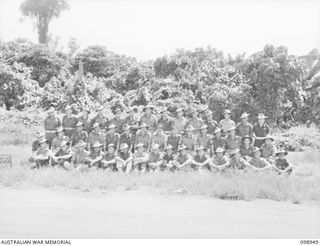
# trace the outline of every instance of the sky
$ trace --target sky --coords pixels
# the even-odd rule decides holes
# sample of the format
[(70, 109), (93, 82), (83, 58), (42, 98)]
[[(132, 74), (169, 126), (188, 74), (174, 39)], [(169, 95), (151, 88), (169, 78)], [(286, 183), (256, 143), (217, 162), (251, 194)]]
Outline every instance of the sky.
[[(107, 49), (117, 53), (135, 57), (139, 60), (147, 60), (173, 53), (178, 48), (191, 49), (210, 46), (233, 56), (246, 52), (247, 56), (262, 49), (266, 44), (281, 45), (287, 46), (290, 54), (301, 55), (307, 54), (314, 48), (320, 49), (320, 0), (314, 0), (226, 0), (89, 0), (68, 0), (71, 8), (61, 14), (59, 18), (52, 21), (49, 27), (49, 33), (60, 38), (61, 43), (65, 48), (70, 37), (76, 38), (82, 49), (90, 45), (105, 45)], [(19, 6), (23, 0), (0, 0), (0, 39), (5, 42), (20, 37), (27, 38), (37, 43), (37, 33), (31, 18), (21, 18)]]

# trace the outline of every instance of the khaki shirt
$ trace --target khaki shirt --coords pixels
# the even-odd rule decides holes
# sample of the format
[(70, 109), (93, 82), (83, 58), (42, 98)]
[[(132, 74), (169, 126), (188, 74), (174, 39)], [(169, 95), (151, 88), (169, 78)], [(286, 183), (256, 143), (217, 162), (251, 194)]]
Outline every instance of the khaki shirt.
[(233, 137), (235, 138), (231, 138), (230, 135), (228, 135), (225, 140), (226, 142), (226, 150), (232, 150), (239, 149), (241, 144), (241, 138), (238, 136)]
[(110, 144), (114, 144), (116, 149), (117, 149), (119, 145), (120, 135), (117, 133), (108, 133), (107, 132), (105, 141), (106, 147)]
[(178, 147), (181, 141), (181, 136), (180, 134), (174, 135), (170, 134), (172, 135), (169, 135), (167, 141), (167, 145), (169, 145), (169, 144), (173, 146), (173, 150), (175, 153), (178, 149)]
[(59, 118), (54, 116), (55, 117), (47, 116), (44, 121), (44, 127), (46, 131), (54, 131), (59, 127), (61, 123)]
[(263, 144), (260, 148), (261, 152), (261, 156), (267, 159), (273, 156), (275, 156), (276, 151), (277, 151), (275, 146), (273, 144), (269, 145)]
[(145, 149), (148, 149), (150, 145), (151, 139), (151, 134), (147, 132), (143, 133), (142, 132), (138, 132), (136, 135), (136, 137), (135, 144), (142, 143), (143, 143)]
[(248, 162), (255, 167), (259, 168), (263, 168), (269, 165), (269, 164), (265, 158), (260, 158), (258, 159), (254, 157)]
[(54, 150), (55, 150), (61, 147), (61, 145), (62, 141), (66, 141), (69, 142), (69, 138), (68, 136), (64, 136), (61, 138), (57, 136), (57, 137), (54, 138), (52, 142), (51, 149)]
[(212, 160), (213, 164), (218, 165), (216, 166), (221, 166), (227, 163), (228, 161), (228, 159), (224, 156), (220, 157), (216, 156), (214, 156)]
[(116, 131), (117, 133), (121, 133), (122, 132), (122, 128), (124, 120), (120, 119), (122, 118), (119, 119), (115, 117), (116, 118), (111, 119), (109, 123), (109, 125), (114, 124), (116, 127)]
[(223, 131), (224, 132), (226, 133), (228, 129), (232, 127), (236, 127), (236, 125), (234, 121), (230, 119), (229, 120), (223, 119), (219, 122), (219, 129), (220, 127)]
[(250, 135), (248, 136), (253, 137), (253, 128), (251, 124), (249, 123), (245, 124), (245, 125), (241, 122), (239, 123), (238, 123), (236, 131), (237, 135), (241, 137), (242, 138), (246, 136), (246, 135)]
[(96, 141), (100, 143), (100, 144), (104, 144), (105, 140), (104, 134), (103, 134), (100, 132), (97, 133), (93, 131), (89, 134), (89, 141), (90, 145), (93, 145)]
[(194, 147), (195, 143), (195, 137), (191, 135), (190, 137), (189, 137), (185, 135), (184, 134), (181, 138), (181, 144), (186, 145), (184, 146), (188, 147), (189, 152), (190, 151), (193, 151), (195, 146)]
[(88, 134), (87, 132), (83, 130), (84, 131), (78, 132), (80, 131), (75, 131), (72, 136), (71, 139), (72, 144), (73, 146), (75, 145), (81, 140), (85, 142), (87, 142), (88, 138)]
[(185, 126), (187, 122), (186, 118), (182, 117), (180, 118), (175, 118), (173, 119), (173, 123), (177, 128), (178, 132), (181, 133), (184, 131), (185, 127)]
[(167, 136), (164, 134), (154, 134), (151, 138), (151, 143), (154, 144), (158, 144), (160, 145), (160, 149), (163, 150), (166, 144), (167, 140)]
[(209, 135), (205, 134), (206, 135), (199, 134), (196, 139), (196, 145), (199, 146), (201, 145), (202, 146), (206, 148), (207, 149), (208, 149), (210, 141), (210, 139)]
[(81, 151), (76, 150), (73, 154), (72, 159), (73, 164), (84, 164), (86, 162), (86, 158), (88, 157), (90, 153), (88, 151), (84, 151), (86, 150), (79, 152)]
[(155, 128), (157, 121), (157, 120), (156, 116), (152, 114), (149, 116), (148, 116), (145, 114), (144, 113), (141, 117), (140, 122), (141, 124), (144, 123), (149, 127), (149, 130), (153, 130)]

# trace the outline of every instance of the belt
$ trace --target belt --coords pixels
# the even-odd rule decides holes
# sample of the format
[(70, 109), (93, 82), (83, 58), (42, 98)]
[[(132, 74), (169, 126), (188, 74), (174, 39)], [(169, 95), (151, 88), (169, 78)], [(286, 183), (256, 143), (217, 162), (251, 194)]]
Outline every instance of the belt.
[(74, 128), (63, 128), (66, 130), (74, 130)]
[(47, 133), (55, 133), (57, 131), (53, 130), (46, 130)]

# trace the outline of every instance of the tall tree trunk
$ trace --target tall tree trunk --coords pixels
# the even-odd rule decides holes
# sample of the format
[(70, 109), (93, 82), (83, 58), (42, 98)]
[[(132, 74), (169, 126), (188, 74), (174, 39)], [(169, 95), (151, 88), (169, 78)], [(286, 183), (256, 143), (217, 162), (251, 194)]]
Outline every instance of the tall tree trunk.
[(46, 17), (40, 17), (39, 21), (38, 22), (38, 42), (41, 44), (47, 44), (48, 34), (48, 27), (49, 23)]

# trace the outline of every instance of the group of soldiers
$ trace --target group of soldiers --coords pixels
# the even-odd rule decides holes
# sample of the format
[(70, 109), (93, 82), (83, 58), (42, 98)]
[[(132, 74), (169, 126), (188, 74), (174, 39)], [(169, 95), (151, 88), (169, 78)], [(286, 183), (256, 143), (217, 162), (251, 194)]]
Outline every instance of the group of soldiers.
[(35, 164), (31, 168), (51, 166), (60, 167), (69, 170), (89, 171), (100, 169), (129, 173), (133, 171), (143, 173), (147, 171), (151, 172), (185, 170), (214, 171), (237, 170), (270, 170), (279, 173), (291, 173), (292, 167), (286, 158), (287, 152), (282, 149), (277, 149), (274, 143), (274, 139), (270, 134), (270, 129), (265, 121), (267, 117), (261, 113), (257, 116), (257, 121), (253, 125), (248, 122), (249, 114), (245, 113), (240, 116), (241, 121), (237, 125), (231, 118), (231, 111), (227, 109), (224, 112), (224, 117), (219, 123), (213, 119), (213, 115), (210, 110), (206, 110), (201, 118), (198, 109), (192, 109), (190, 118), (186, 119), (184, 109), (178, 107), (172, 117), (166, 108), (161, 109), (158, 117), (153, 113), (154, 109), (153, 105), (148, 105), (143, 108), (143, 113), (138, 113), (138, 108), (128, 107), (124, 110), (119, 107), (115, 109), (113, 118), (109, 119), (105, 116), (102, 107), (97, 108), (94, 117), (89, 117), (91, 111), (84, 107), (78, 115), (74, 115), (72, 106), (66, 106), (65, 113), (61, 121), (57, 116), (54, 108), (50, 108), (44, 123), (44, 132), (37, 132), (37, 137), (32, 146), (33, 153), (29, 161)]

